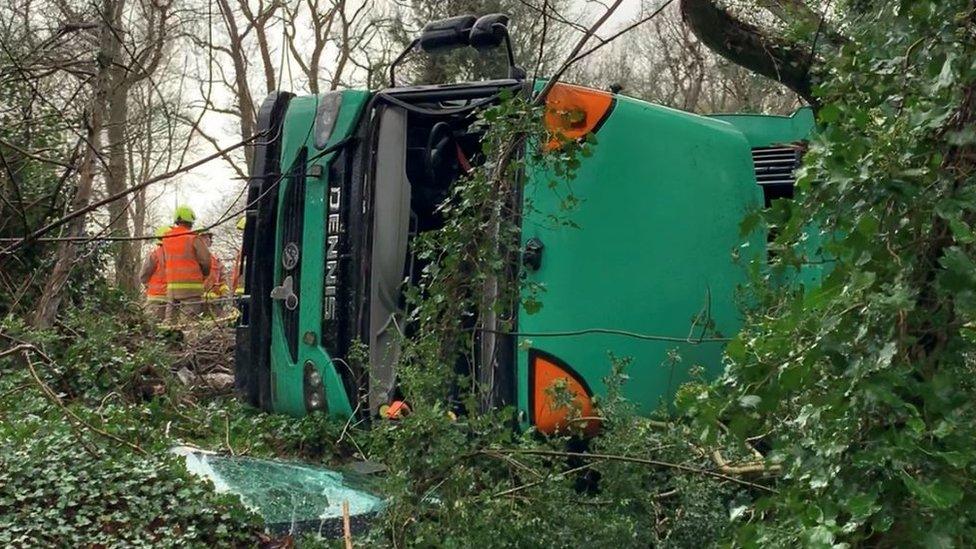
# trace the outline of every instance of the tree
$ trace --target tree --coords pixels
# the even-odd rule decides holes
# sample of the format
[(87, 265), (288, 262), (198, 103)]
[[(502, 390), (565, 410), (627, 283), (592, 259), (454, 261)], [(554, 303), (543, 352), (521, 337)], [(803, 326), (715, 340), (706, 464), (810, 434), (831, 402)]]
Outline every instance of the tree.
[[(128, 189), (129, 151), (133, 137), (130, 125), (130, 93), (137, 84), (152, 77), (160, 65), (173, 25), (170, 3), (144, 3), (128, 6), (125, 0), (117, 0), (104, 8), (111, 30), (108, 54), (108, 84), (106, 132), (108, 165), (105, 175), (105, 186), (108, 193), (114, 194)], [(136, 243), (132, 241), (116, 242), (114, 251), (116, 284), (133, 295), (139, 290), (138, 271), (141, 258)], [(133, 216), (129, 202), (115, 201), (108, 206), (110, 236), (130, 237), (130, 220)], [(135, 225), (136, 231), (142, 232), (143, 226)]]
[[(974, 464), (974, 340), (970, 331), (976, 318), (976, 237), (976, 199), (971, 184), (976, 164), (976, 68), (976, 20), (971, 1), (860, 2), (836, 8), (834, 19), (847, 36), (831, 39), (834, 57), (815, 58), (811, 79), (806, 77), (803, 48), (768, 42), (768, 53), (746, 52), (753, 40), (771, 30), (729, 23), (739, 20), (707, 2), (684, 0), (683, 13), (692, 18), (707, 17), (714, 25), (693, 24), (704, 40), (756, 70), (778, 69), (779, 79), (819, 106), (819, 124), (798, 183), (798, 203), (775, 202), (771, 209), (748, 219), (745, 228), (761, 223), (779, 229), (772, 246), (778, 251), (769, 272), (760, 268), (752, 302), (756, 304), (746, 328), (728, 348), (729, 366), (721, 382), (684, 400), (684, 407), (701, 421), (703, 437), (712, 436), (721, 422), (743, 438), (760, 435), (769, 463), (783, 470), (776, 493), (741, 511), (740, 542), (749, 545), (972, 545), (976, 535)], [(799, 271), (826, 262), (827, 273), (819, 287), (805, 289), (775, 284)], [(821, 253), (806, 253), (811, 232), (826, 241)], [(777, 2), (793, 14), (804, 12), (798, 2)]]
[[(624, 94), (680, 109), (701, 113), (737, 112), (790, 113), (800, 105), (797, 95), (777, 82), (736, 65), (711, 51), (682, 20), (679, 4), (669, 5), (658, 17), (628, 33), (627, 41), (611, 44), (605, 53), (593, 56), (574, 74), (574, 78), (598, 88), (606, 89), (613, 85), (621, 86)], [(647, 10), (657, 9), (658, 3), (648, 2)]]
[[(829, 28), (825, 30), (822, 23), (826, 14), (819, 16), (801, 0), (758, 0), (756, 5), (786, 24), (792, 36), (776, 32), (775, 25), (771, 25), (768, 18), (760, 18), (754, 23), (721, 7), (713, 0), (680, 0), (682, 18), (706, 46), (731, 61), (754, 72), (780, 82), (812, 104), (816, 104), (813, 89), (812, 64), (816, 61), (814, 47), (820, 45), (818, 40), (823, 32), (827, 35), (823, 41), (837, 45), (844, 40)], [(765, 22), (768, 27), (761, 26), (760, 22)]]
[[(101, 17), (93, 26), (97, 31), (98, 47), (94, 62), (95, 73), (90, 85), (89, 98), (83, 114), (83, 148), (78, 169), (78, 181), (70, 203), (72, 211), (84, 208), (91, 198), (96, 176), (96, 163), (99, 158), (102, 133), (110, 86), (111, 61), (117, 48), (117, 41), (111, 25), (115, 4), (113, 0), (103, 0), (96, 14)], [(35, 325), (42, 328), (50, 327), (53, 323), (61, 303), (64, 290), (77, 257), (78, 244), (71, 239), (58, 243), (53, 267), (46, 280), (34, 318)], [(85, 217), (81, 216), (69, 222), (65, 236), (70, 239), (82, 236), (85, 228)]]

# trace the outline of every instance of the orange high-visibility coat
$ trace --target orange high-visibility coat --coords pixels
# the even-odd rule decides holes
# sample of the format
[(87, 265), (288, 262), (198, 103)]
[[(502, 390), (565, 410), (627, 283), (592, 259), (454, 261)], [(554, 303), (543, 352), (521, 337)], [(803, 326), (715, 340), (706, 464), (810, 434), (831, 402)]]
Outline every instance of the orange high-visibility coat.
[(155, 264), (155, 268), (150, 277), (147, 283), (146, 295), (149, 301), (165, 301), (167, 298), (167, 285), (163, 246), (160, 245), (155, 247), (151, 254), (153, 263)]
[(199, 291), (202, 296), (205, 278), (194, 250), (194, 243), (198, 236), (188, 228), (177, 224), (163, 237), (163, 248), (165, 256), (165, 268), (167, 287), (168, 291)]
[(210, 263), (210, 272), (205, 281), (205, 298), (214, 299), (223, 295), (227, 291), (227, 286), (223, 275), (222, 266), (219, 259), (213, 254), (211, 254)]

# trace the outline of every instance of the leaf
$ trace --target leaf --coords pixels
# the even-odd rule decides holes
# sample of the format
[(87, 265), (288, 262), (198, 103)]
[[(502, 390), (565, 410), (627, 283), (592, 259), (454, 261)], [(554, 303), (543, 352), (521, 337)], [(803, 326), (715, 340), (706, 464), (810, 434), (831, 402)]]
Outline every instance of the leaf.
[(532, 315), (537, 313), (541, 310), (542, 306), (542, 302), (531, 296), (523, 300), (523, 307), (528, 315)]
[(952, 86), (955, 81), (956, 76), (954, 74), (952, 65), (956, 57), (955, 53), (951, 53), (946, 56), (946, 59), (936, 81), (936, 89), (943, 89)]
[(762, 402), (762, 398), (757, 395), (744, 395), (739, 398), (739, 405), (745, 408), (755, 408)]
[(830, 103), (822, 107), (818, 114), (819, 118), (822, 123), (829, 124), (836, 122), (840, 119), (840, 109), (836, 103)]
[(900, 475), (904, 484), (909, 490), (923, 505), (935, 509), (948, 509), (963, 499), (963, 492), (957, 483), (940, 478), (930, 482), (924, 482), (916, 479), (902, 470)]

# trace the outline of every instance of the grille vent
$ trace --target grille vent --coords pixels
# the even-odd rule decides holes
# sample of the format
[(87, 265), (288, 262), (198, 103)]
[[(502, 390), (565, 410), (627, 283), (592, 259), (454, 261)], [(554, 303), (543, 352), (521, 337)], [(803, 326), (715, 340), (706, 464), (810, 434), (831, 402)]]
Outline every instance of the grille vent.
[(760, 147), (751, 149), (756, 179), (763, 191), (766, 207), (770, 206), (772, 201), (779, 198), (792, 198), (796, 179), (795, 173), (800, 163), (802, 155), (802, 148), (793, 146), (777, 146), (773, 147)]
[[(293, 278), (293, 291), (298, 297), (299, 305), (301, 300), (300, 290), (301, 286), (301, 258), (305, 194), (307, 149), (302, 147), (297, 156), (290, 175), (282, 206), (281, 215), (283, 227), (281, 245), (283, 251), (291, 244), (295, 245), (299, 251), (298, 261), (290, 268), (281, 265), (282, 272), (281, 280), (288, 276)], [(278, 301), (281, 310), (282, 326), (292, 362), (297, 362), (297, 352), (299, 340), (299, 306), (289, 310), (284, 301)]]

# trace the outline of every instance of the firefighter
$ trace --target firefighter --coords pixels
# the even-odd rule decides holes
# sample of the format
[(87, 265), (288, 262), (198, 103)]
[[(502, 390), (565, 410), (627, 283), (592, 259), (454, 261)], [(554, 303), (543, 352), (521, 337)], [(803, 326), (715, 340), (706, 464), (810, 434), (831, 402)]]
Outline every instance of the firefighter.
[(179, 322), (182, 317), (198, 317), (203, 309), (204, 282), (211, 270), (211, 256), (205, 241), (192, 231), (195, 215), (192, 209), (187, 206), (178, 206), (174, 216), (174, 225), (163, 239), (163, 245), (168, 298), (167, 321), (172, 324)]
[(209, 315), (214, 316), (218, 314), (222, 308), (221, 303), (222, 298), (228, 293), (228, 289), (222, 263), (213, 250), (213, 233), (208, 231), (200, 234), (200, 236), (204, 241), (210, 251), (210, 272), (204, 283), (204, 300), (205, 312)]
[(154, 249), (147, 255), (140, 272), (140, 281), (146, 288), (146, 311), (152, 319), (162, 322), (165, 318), (168, 300), (163, 248), (163, 237), (171, 228), (166, 226), (161, 226), (155, 230), (156, 239)]

